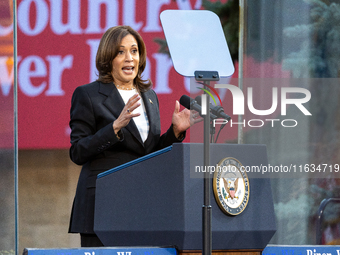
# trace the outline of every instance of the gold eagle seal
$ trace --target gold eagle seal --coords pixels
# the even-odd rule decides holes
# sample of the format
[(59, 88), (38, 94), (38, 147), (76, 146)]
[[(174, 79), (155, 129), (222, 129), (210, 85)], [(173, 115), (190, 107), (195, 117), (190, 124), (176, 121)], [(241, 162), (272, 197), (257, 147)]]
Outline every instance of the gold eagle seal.
[(214, 195), (217, 203), (223, 212), (229, 215), (237, 215), (243, 212), (247, 205), (249, 200), (249, 180), (246, 173), (245, 169), (241, 163), (237, 159), (230, 157), (221, 160), (217, 165), (213, 180), (213, 185)]

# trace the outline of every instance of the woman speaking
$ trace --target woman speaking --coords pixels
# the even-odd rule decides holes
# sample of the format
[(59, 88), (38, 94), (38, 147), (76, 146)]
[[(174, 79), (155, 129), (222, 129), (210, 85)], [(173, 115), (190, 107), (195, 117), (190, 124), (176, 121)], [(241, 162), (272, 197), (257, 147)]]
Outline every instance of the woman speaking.
[(176, 142), (181, 142), (185, 136), (185, 132), (194, 122), (190, 115), (190, 111), (186, 109), (180, 111), (180, 104), (176, 101), (171, 125), (167, 132), (161, 135), (159, 104), (156, 93), (151, 89), (152, 84), (150, 80), (142, 80), (142, 74), (146, 65), (146, 48), (141, 36), (129, 26), (117, 26), (107, 30), (101, 39), (96, 57), (96, 67), (98, 71), (98, 79), (92, 83), (77, 87), (73, 93), (70, 114), (71, 142), (70, 157), (73, 162), (79, 165), (83, 165), (79, 178), (70, 221), (69, 233), (80, 233), (82, 247), (104, 246), (93, 231), (94, 221), (95, 188), (97, 175), (102, 172), (168, 146)]

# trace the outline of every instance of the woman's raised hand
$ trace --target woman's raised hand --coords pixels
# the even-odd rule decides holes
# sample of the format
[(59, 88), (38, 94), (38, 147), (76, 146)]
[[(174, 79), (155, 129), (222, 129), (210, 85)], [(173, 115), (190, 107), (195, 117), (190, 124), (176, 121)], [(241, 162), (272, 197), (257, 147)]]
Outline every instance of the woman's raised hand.
[(116, 135), (122, 128), (123, 128), (128, 125), (131, 119), (140, 115), (140, 113), (133, 113), (134, 110), (142, 104), (139, 102), (140, 98), (139, 94), (135, 94), (130, 98), (124, 107), (118, 118), (113, 122), (113, 128)]
[(179, 138), (181, 134), (189, 128), (194, 124), (199, 122), (203, 120), (203, 118), (196, 118), (200, 115), (196, 112), (192, 112), (186, 108), (179, 112), (180, 108), (180, 104), (176, 99), (176, 103), (174, 112), (172, 117), (172, 121), (174, 133), (177, 138)]

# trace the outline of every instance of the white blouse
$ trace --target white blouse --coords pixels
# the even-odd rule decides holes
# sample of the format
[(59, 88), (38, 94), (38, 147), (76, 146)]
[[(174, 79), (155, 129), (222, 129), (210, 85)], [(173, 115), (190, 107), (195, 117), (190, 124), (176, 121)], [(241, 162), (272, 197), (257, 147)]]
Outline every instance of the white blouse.
[[(140, 115), (139, 116), (132, 118), (135, 123), (139, 132), (143, 142), (147, 139), (149, 130), (149, 123), (148, 118), (146, 112), (144, 103), (142, 99), (141, 98), (139, 102), (142, 104), (134, 110), (133, 113), (140, 113)], [(127, 103), (130, 98), (134, 95), (138, 93), (136, 89), (130, 90), (124, 90), (118, 89), (119, 92), (125, 104)]]

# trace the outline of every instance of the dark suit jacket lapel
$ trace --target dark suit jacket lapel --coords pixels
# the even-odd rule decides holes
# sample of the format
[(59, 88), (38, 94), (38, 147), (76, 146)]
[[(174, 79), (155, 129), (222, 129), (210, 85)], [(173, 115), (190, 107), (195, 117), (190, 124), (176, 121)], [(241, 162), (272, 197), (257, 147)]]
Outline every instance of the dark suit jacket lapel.
[[(112, 82), (108, 84), (100, 83), (99, 92), (99, 93), (103, 94), (107, 96), (107, 98), (103, 103), (113, 114), (117, 119), (125, 106), (125, 104), (120, 94), (115, 85)], [(131, 120), (127, 126), (125, 128), (143, 145), (144, 145), (138, 130), (133, 120)]]
[(155, 94), (151, 90), (147, 90), (149, 91), (143, 92), (141, 94), (145, 107), (148, 118), (149, 124), (149, 132), (148, 137), (153, 134), (156, 134), (156, 130), (155, 130), (159, 124), (160, 120), (159, 119), (159, 114), (158, 101)]

